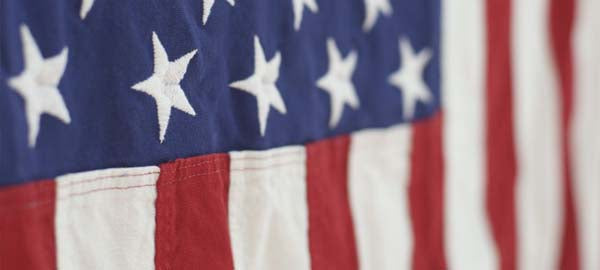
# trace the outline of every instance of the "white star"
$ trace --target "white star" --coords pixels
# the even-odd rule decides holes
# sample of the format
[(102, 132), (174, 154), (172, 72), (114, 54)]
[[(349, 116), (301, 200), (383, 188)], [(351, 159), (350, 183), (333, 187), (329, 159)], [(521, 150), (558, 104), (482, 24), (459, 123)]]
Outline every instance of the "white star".
[(363, 31), (366, 32), (370, 31), (376, 23), (379, 13), (381, 13), (386, 16), (390, 16), (393, 12), (392, 7), (388, 0), (364, 0), (365, 6), (365, 17), (363, 25)]
[(46, 113), (62, 121), (67, 124), (71, 122), (69, 112), (59, 91), (58, 85), (62, 77), (67, 63), (68, 53), (68, 48), (63, 48), (60, 53), (54, 56), (44, 59), (28, 27), (24, 25), (20, 25), (20, 31), (22, 42), (25, 67), (22, 73), (8, 80), (8, 84), (13, 88), (23, 97), (25, 104), (26, 117), (28, 125), (28, 142), (30, 147), (36, 146), (35, 145), (40, 125), (40, 118), (42, 114)]
[(304, 7), (305, 4), (309, 9), (311, 11), (314, 13), (318, 12), (318, 7), (315, 1), (316, 0), (292, 0), (294, 16), (294, 26), (295, 30), (299, 30), (302, 19), (302, 18)]
[(132, 86), (133, 89), (143, 92), (151, 96), (155, 99), (157, 108), (159, 128), (159, 137), (161, 144), (164, 140), (166, 130), (168, 126), (172, 107), (174, 107), (190, 115), (195, 116), (196, 114), (186, 97), (180, 85), (180, 83), (184, 76), (191, 58), (196, 54), (197, 50), (194, 50), (184, 55), (173, 62), (169, 62), (167, 54), (157, 35), (154, 31), (152, 37), (154, 56), (154, 72), (149, 78)]
[(88, 13), (91, 9), (93, 5), (95, 0), (82, 0), (81, 6), (80, 9), (80, 15), (81, 19), (85, 19)]
[(425, 102), (431, 101), (432, 97), (430, 91), (422, 76), (425, 68), (428, 62), (432, 57), (432, 53), (430, 49), (426, 48), (422, 50), (416, 55), (409, 41), (404, 38), (400, 40), (399, 44), (402, 63), (397, 71), (390, 75), (388, 80), (390, 84), (402, 90), (403, 95), (404, 107), (403, 105), (405, 119), (413, 116), (415, 111), (416, 103), (419, 100)]
[[(204, 0), (203, 3), (203, 24), (205, 25), (211, 12), (212, 8), (214, 4), (215, 0)], [(235, 4), (235, 0), (227, 0), (228, 3), (232, 6), (236, 5)]]
[(328, 38), (327, 43), (327, 47), (329, 62), (329, 69), (327, 73), (317, 81), (317, 86), (330, 94), (331, 110), (329, 125), (330, 128), (337, 126), (343, 112), (344, 104), (348, 104), (351, 108), (356, 109), (359, 107), (359, 100), (356, 94), (356, 91), (351, 79), (353, 73), (357, 62), (357, 55), (355, 51), (351, 51), (344, 60), (333, 39)]
[(274, 57), (269, 61), (266, 60), (264, 52), (258, 37), (254, 35), (255, 67), (254, 74), (244, 80), (233, 82), (229, 86), (249, 93), (255, 96), (257, 100), (258, 115), (261, 135), (264, 137), (268, 115), (271, 105), (282, 114), (286, 114), (286, 107), (282, 98), (275, 84), (279, 75), (279, 69), (281, 61), (281, 56), (279, 52), (276, 52)]

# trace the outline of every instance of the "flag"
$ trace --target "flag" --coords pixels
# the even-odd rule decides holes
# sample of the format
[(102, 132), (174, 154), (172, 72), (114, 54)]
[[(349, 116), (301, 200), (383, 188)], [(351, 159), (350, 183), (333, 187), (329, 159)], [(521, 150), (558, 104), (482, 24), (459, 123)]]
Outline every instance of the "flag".
[(600, 99), (600, 21), (595, 14), (600, 7), (596, 0), (464, 0), (263, 0), (109, 1), (103, 0), (7, 1), (0, 8), (0, 269), (525, 269), (600, 269), (600, 134), (597, 118)]

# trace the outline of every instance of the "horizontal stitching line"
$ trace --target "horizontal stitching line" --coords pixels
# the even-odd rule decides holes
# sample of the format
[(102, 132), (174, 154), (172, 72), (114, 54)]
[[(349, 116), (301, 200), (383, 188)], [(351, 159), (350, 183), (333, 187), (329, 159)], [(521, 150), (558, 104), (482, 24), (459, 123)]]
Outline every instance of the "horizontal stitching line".
[(95, 189), (83, 192), (77, 193), (73, 193), (69, 194), (57, 199), (62, 200), (78, 196), (90, 194), (102, 191), (113, 190), (125, 190), (129, 189), (145, 187), (161, 185), (170, 185), (170, 184), (182, 182), (188, 179), (198, 176), (216, 174), (227, 170), (218, 170), (209, 172), (195, 174), (187, 176), (178, 180), (167, 181), (162, 183), (148, 184), (142, 185), (138, 185), (122, 187), (111, 187)]
[[(37, 208), (53, 202), (57, 200), (62, 200), (77, 196), (80, 196), (108, 190), (123, 190), (142, 187), (155, 186), (158, 184), (148, 184), (144, 185), (121, 187), (110, 187), (98, 189), (77, 193), (72, 193), (66, 196), (65, 196), (51, 200), (41, 201), (30, 201), (21, 206), (15, 207), (0, 207), (0, 212), (10, 211), (12, 210), (16, 211), (25, 208), (29, 209), (33, 208)], [(106, 176), (95, 178), (87, 179), (64, 185), (66, 187), (78, 184), (83, 184), (83, 181), (90, 182), (110, 178), (118, 178), (156, 174), (171, 172), (175, 172), (175, 170), (162, 170), (159, 172), (152, 172), (140, 174), (119, 175), (110, 177)], [(246, 171), (263, 170), (271, 168), (276, 168), (290, 165), (303, 164), (306, 160), (299, 160), (297, 161), (272, 164), (268, 166), (260, 167), (232, 168), (228, 171)], [(215, 174), (223, 172), (227, 172), (227, 170), (217, 170), (209, 172), (200, 173), (187, 176), (181, 179), (161, 183), (158, 185), (168, 185), (184, 181), (191, 178), (198, 176)], [(204, 161), (206, 162), (197, 163), (193, 165), (182, 167), (182, 169), (192, 167), (202, 163), (207, 163), (211, 161)], [(32, 204), (36, 204), (30, 207), (28, 207)]]
[(201, 166), (201, 165), (209, 163), (215, 163), (215, 165), (218, 165), (217, 161), (224, 161), (228, 160), (224, 158), (220, 158), (218, 159), (208, 160), (192, 164), (193, 165), (184, 166), (180, 167), (180, 169), (184, 169)]
[(146, 173), (132, 174), (127, 174), (111, 176), (104, 176), (95, 178), (85, 179), (65, 184), (59, 185), (62, 187), (69, 187), (82, 184), (94, 182), (106, 179), (122, 178), (129, 177), (142, 176), (149, 175), (158, 174), (161, 172), (150, 172)]
[(303, 151), (297, 151), (293, 152), (285, 153), (274, 154), (262, 156), (247, 156), (238, 158), (232, 157), (231, 159), (236, 161), (241, 160), (261, 160), (274, 158), (279, 157), (299, 156), (302, 155)]
[(159, 183), (162, 185), (163, 184), (170, 184), (178, 182), (181, 182), (187, 179), (192, 178), (197, 176), (201, 176), (215, 174), (223, 172), (225, 172), (228, 170), (215, 170), (215, 171), (200, 173), (187, 176), (183, 178), (177, 180), (167, 181), (163, 183)]
[[(67, 187), (84, 183), (95, 182), (93, 181), (111, 178), (119, 178), (139, 176), (150, 175), (154, 174), (167, 173), (173, 172), (176, 170), (168, 169), (161, 169), (160, 171), (143, 173), (133, 174), (128, 174), (109, 176), (111, 175), (87, 179), (84, 179), (70, 183), (62, 185), (63, 187)], [(221, 159), (206, 160), (201, 162), (190, 164), (192, 165), (180, 167), (180, 169), (184, 169), (188, 168), (197, 167), (204, 164), (211, 163), (218, 161), (224, 161), (227, 159), (219, 158)]]
[[(0, 207), (0, 212), (7, 212), (12, 210), (16, 211), (25, 208), (29, 209), (33, 208), (37, 208), (47, 204), (55, 202), (57, 200), (62, 200), (70, 198), (75, 196), (91, 194), (97, 192), (108, 190), (120, 190), (131, 189), (131, 187), (136, 187), (155, 186), (158, 184), (149, 184), (145, 185), (134, 186), (122, 187), (111, 187), (103, 188), (84, 192), (80, 192), (84, 194), (72, 193), (62, 197), (50, 200), (40, 201), (30, 201), (26, 203), (21, 206), (13, 207)], [(214, 174), (226, 171), (228, 170), (217, 170), (209, 172), (190, 175), (178, 180), (175, 180), (159, 183), (159, 185), (168, 185), (185, 181), (186, 180), (197, 176), (208, 175)], [(73, 196), (70, 194), (77, 194)], [(28, 205), (35, 204), (32, 206)]]
[(112, 187), (93, 189), (88, 191), (75, 193), (70, 193), (64, 196), (57, 198), (57, 200), (63, 200), (71, 198), (89, 194), (96, 193), (101, 191), (116, 190), (124, 190), (138, 188), (145, 187), (156, 186), (156, 184), (147, 184), (143, 185), (137, 185), (122, 187)]
[(236, 168), (232, 168), (231, 171), (246, 171), (259, 170), (263, 170), (272, 168), (276, 168), (289, 165), (296, 165), (303, 164), (303, 161), (295, 161), (291, 162), (279, 163), (272, 164), (268, 166), (260, 167), (252, 167)]

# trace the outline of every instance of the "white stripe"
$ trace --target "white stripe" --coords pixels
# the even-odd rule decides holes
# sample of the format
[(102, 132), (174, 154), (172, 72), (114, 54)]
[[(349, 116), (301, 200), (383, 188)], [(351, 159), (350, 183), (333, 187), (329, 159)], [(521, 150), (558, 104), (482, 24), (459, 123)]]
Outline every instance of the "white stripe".
[(549, 0), (530, 0), (528, 1), (513, 1), (512, 18), (512, 37), (514, 84), (514, 120), (516, 128), (517, 179), (516, 186), (517, 237), (518, 241), (517, 266), (522, 270), (556, 269), (559, 255), (563, 221), (562, 176), (563, 168), (560, 147), (560, 125), (558, 79), (551, 53), (549, 31)]
[(350, 204), (352, 211), (359, 259), (360, 269), (392, 269), (396, 270), (411, 269), (411, 262), (413, 243), (407, 193), (408, 187), (411, 141), (411, 131), (410, 126), (398, 126), (388, 129), (363, 131), (352, 134), (349, 162), (349, 186)]
[(442, 85), (444, 117), (444, 152), (446, 168), (445, 187), (445, 247), (449, 268), (459, 270), (479, 270), (496, 269), (498, 264), (496, 247), (493, 241), (487, 219), (485, 204), (485, 188), (486, 184), (485, 163), (484, 125), (485, 115), (484, 105), (485, 97), (485, 38), (484, 1), (476, 0), (445, 0), (443, 9), (442, 38), (443, 57), (442, 62)]
[(154, 269), (154, 246), (156, 183), (159, 172), (159, 167), (142, 167), (141, 168), (111, 169), (65, 175), (56, 179), (57, 191), (55, 221), (55, 231), (58, 269)]
[(575, 73), (574, 80), (574, 106), (572, 138), (574, 183), (578, 224), (579, 247), (582, 270), (600, 270), (600, 118), (600, 17), (598, 13), (600, 9), (600, 0), (577, 0), (577, 12), (574, 36), (574, 69)]
[(239, 270), (252, 269), (262, 270), (275, 269), (297, 269), (301, 270), (310, 269), (310, 256), (308, 246), (308, 216), (306, 192), (306, 155), (304, 147), (296, 146), (290, 146), (264, 151), (231, 152), (231, 166), (229, 200), (229, 224), (235, 269)]

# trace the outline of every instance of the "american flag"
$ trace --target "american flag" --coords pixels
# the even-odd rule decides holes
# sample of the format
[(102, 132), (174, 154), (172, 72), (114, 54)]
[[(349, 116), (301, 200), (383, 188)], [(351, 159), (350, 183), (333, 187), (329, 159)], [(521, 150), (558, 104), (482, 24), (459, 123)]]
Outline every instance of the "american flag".
[(0, 269), (307, 269), (600, 270), (600, 23), (600, 0), (29, 0), (0, 0)]

